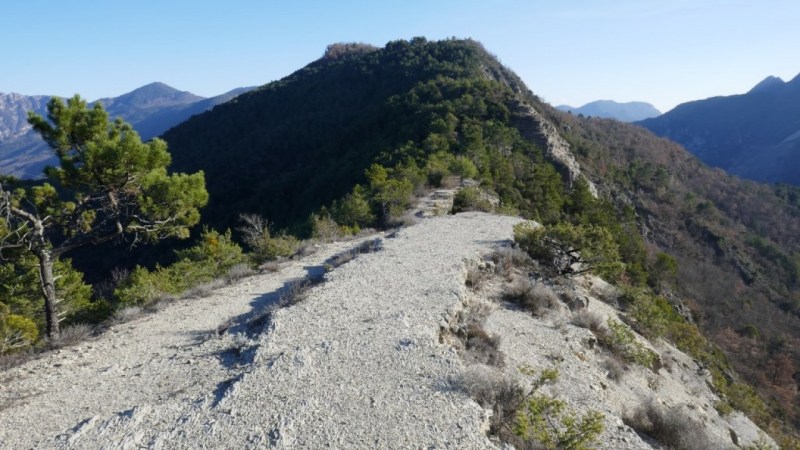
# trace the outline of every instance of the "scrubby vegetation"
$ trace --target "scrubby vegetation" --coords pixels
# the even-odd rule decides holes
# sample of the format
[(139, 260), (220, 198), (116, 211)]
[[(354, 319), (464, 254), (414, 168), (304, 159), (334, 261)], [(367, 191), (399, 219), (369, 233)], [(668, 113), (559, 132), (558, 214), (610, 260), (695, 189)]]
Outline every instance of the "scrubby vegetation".
[(664, 444), (669, 448), (691, 450), (704, 450), (716, 447), (714, 441), (706, 432), (702, 423), (694, 418), (692, 411), (678, 405), (668, 407), (657, 403), (656, 399), (650, 399), (622, 420), (639, 433), (649, 436), (657, 442)]
[(660, 366), (660, 361), (658, 355), (653, 351), (644, 346), (636, 337), (632, 331), (625, 325), (612, 319), (607, 319), (606, 328), (600, 328), (598, 333), (596, 334), (601, 345), (607, 348), (614, 354), (626, 362), (634, 363), (657, 371)]
[[(153, 272), (138, 266), (130, 276), (114, 293), (114, 301), (125, 306), (140, 306), (181, 294), (216, 279), (224, 278), (232, 269), (245, 261), (245, 256), (239, 246), (231, 241), (231, 232), (222, 234), (212, 230), (205, 230), (197, 244), (191, 248), (177, 252), (178, 261), (166, 267), (157, 267)], [(189, 296), (195, 295), (189, 291)]]
[[(740, 180), (704, 166), (676, 144), (656, 137), (637, 127), (601, 119), (577, 117), (559, 113), (542, 104), (542, 110), (562, 130), (562, 134), (571, 144), (584, 169), (602, 192), (631, 208), (640, 219), (639, 229), (647, 234), (653, 262), (648, 282), (670, 304), (676, 295), (684, 299), (684, 313), (690, 310), (698, 329), (719, 347), (713, 353), (717, 359), (729, 358), (732, 366), (765, 397), (774, 417), (787, 417), (791, 423), (798, 416), (797, 385), (793, 377), (800, 366), (800, 344), (795, 333), (800, 325), (798, 284), (796, 277), (797, 256), (800, 252), (800, 188), (783, 185), (772, 186)], [(690, 337), (689, 347), (699, 343), (698, 332), (683, 324)], [(732, 378), (719, 375), (719, 381)], [(721, 371), (731, 375), (730, 368)], [(770, 429), (767, 422), (759, 423)]]
[(545, 369), (538, 373), (529, 367), (521, 368), (520, 372), (531, 379), (531, 387), (527, 389), (523, 387), (519, 380), (508, 377), (486, 366), (476, 365), (470, 367), (458, 382), (459, 386), (474, 398), (480, 405), (493, 410), (492, 423), (492, 432), (504, 441), (522, 449), (565, 449), (578, 450), (589, 449), (604, 429), (604, 415), (594, 410), (581, 415), (570, 409), (563, 401), (538, 392), (541, 387), (556, 380), (559, 372), (554, 369)]

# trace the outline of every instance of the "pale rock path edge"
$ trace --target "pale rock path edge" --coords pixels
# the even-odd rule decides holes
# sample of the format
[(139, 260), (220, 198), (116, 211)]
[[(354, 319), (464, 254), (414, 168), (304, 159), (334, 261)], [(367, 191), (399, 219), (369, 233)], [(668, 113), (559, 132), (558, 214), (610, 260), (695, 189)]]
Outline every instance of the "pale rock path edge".
[(521, 219), (476, 213), (427, 219), (384, 240), (381, 252), (363, 255), (327, 275), (326, 282), (314, 288), (302, 303), (274, 312), (267, 331), (257, 336), (229, 333), (216, 337), (215, 328), (230, 317), (244, 317), (273, 300), (286, 278), (321, 268), (322, 262), (348, 244), (338, 244), (283, 270), (279, 276), (262, 275), (221, 290), (207, 298), (180, 302), (157, 314), (115, 327), (93, 342), (68, 348), (1, 374), (0, 404), (10, 405), (0, 412), (0, 447), (138, 448), (249, 448), (270, 446), (281, 448), (492, 448), (486, 434), (488, 413), (451, 385), (464, 368), (456, 351), (439, 341), (439, 332), (455, 309), (461, 308), (465, 291), (463, 275), (464, 259), (475, 259), (512, 238), (512, 226)]

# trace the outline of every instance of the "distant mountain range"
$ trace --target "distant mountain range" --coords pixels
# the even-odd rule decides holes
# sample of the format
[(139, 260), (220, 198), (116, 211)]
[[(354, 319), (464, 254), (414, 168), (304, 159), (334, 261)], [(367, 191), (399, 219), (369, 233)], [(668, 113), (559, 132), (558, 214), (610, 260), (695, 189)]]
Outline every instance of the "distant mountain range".
[[(118, 97), (99, 99), (111, 117), (120, 117), (132, 124), (144, 140), (159, 136), (169, 129), (194, 115), (210, 109), (254, 88), (251, 87), (235, 89), (219, 96), (204, 98), (185, 91), (180, 91), (162, 83), (156, 82), (144, 86)], [(41, 177), (44, 166), (56, 164), (56, 159), (50, 149), (31, 128), (27, 121), (27, 112), (32, 111), (44, 115), (51, 96), (28, 96), (14, 93), (6, 94), (0, 93), (0, 175), (10, 175), (27, 179)]]
[(758, 181), (782, 182), (800, 186), (800, 93), (800, 75), (788, 82), (772, 76), (766, 78), (745, 94), (712, 98), (685, 103), (658, 117), (637, 122), (656, 134), (673, 140), (681, 144), (707, 164), (724, 169), (730, 173)]
[(658, 116), (662, 113), (652, 105), (645, 102), (630, 102), (620, 103), (610, 100), (598, 100), (576, 108), (568, 105), (560, 105), (556, 107), (557, 109), (577, 115), (580, 114), (587, 116), (615, 119), (624, 122), (633, 122)]

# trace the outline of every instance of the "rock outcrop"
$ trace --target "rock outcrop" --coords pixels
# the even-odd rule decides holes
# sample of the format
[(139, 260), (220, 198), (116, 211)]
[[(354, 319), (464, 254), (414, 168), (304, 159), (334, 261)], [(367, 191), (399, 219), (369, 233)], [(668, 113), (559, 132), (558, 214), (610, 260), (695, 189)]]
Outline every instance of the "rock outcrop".
[(572, 154), (569, 143), (560, 136), (555, 126), (547, 120), (530, 105), (518, 96), (509, 106), (512, 112), (514, 126), (519, 130), (523, 137), (533, 142), (544, 150), (546, 158), (554, 164), (556, 168), (568, 182), (569, 187), (582, 175), (588, 183), (590, 191), (594, 197), (598, 196), (597, 190), (594, 184), (581, 173), (580, 165)]

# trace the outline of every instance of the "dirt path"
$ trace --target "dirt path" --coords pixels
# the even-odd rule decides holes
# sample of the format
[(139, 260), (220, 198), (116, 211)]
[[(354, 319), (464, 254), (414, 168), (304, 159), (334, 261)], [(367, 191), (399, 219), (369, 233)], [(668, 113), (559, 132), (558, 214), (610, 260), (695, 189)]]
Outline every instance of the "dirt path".
[[(7, 405), (0, 413), (0, 448), (58, 447), (81, 448), (249, 448), (253, 447), (304, 448), (327, 446), (338, 448), (491, 448), (485, 434), (486, 412), (460, 392), (453, 392), (448, 381), (462, 369), (459, 357), (450, 347), (439, 343), (438, 331), (454, 308), (460, 308), (463, 294), (463, 262), (509, 238), (514, 218), (472, 213), (427, 219), (384, 240), (381, 252), (364, 255), (326, 275), (327, 281), (313, 288), (303, 303), (277, 311), (264, 332), (251, 335), (241, 324), (275, 300), (288, 280), (323, 271), (323, 261), (355, 243), (332, 244), (274, 274), (260, 275), (215, 292), (210, 298), (180, 301), (159, 312), (116, 327), (93, 341), (58, 351), (1, 374), (0, 403)], [(215, 330), (226, 321), (234, 326), (219, 337)]]
[(216, 291), (210, 297), (182, 300), (168, 305), (161, 311), (113, 327), (101, 336), (74, 346), (55, 351), (21, 366), (0, 373), (0, 448), (27, 448), (35, 446), (49, 447), (56, 444), (54, 438), (85, 420), (126, 411), (137, 405), (192, 401), (218, 389), (220, 384), (240, 374), (239, 356), (230, 353), (230, 349), (246, 346), (247, 336), (228, 333), (218, 338), (217, 327), (227, 322), (240, 323), (245, 322), (279, 297), (282, 289), (291, 280), (324, 273), (323, 265), (329, 257), (358, 245), (359, 241), (326, 244), (320, 247), (316, 253), (298, 260), (288, 262), (280, 272), (257, 275)]

